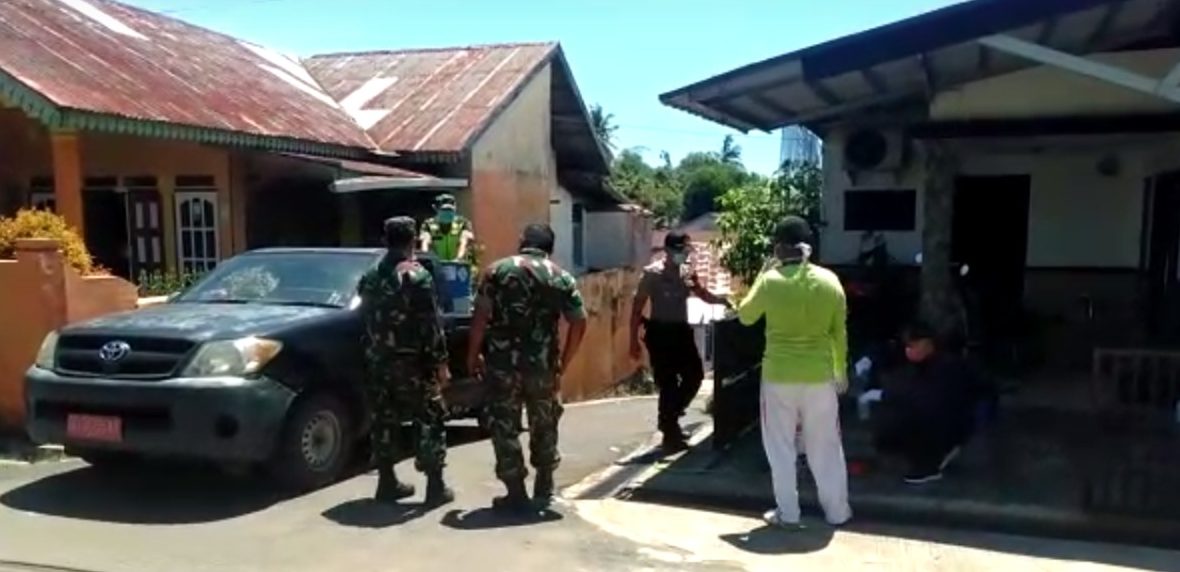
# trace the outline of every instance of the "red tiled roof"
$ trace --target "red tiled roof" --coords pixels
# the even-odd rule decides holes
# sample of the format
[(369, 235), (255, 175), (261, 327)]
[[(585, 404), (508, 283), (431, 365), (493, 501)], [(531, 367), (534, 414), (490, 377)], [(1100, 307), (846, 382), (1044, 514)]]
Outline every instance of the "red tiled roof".
[(369, 149), (375, 147), (362, 129), (322, 89), (296, 59), (168, 17), (107, 0), (0, 0), (0, 69), (60, 107), (117, 116)]
[(556, 43), (508, 44), (453, 48), (334, 54), (315, 56), (304, 62), (313, 77), (336, 99), (352, 112), (381, 150), (393, 152), (457, 152), (463, 150), (520, 87), (557, 49)]

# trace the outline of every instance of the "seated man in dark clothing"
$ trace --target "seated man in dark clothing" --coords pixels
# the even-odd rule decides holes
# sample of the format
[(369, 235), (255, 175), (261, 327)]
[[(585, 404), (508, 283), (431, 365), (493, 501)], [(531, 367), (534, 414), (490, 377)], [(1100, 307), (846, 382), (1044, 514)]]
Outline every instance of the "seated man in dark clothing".
[(876, 442), (878, 450), (903, 456), (910, 465), (904, 481), (911, 484), (923, 484), (941, 479), (943, 470), (957, 455), (974, 428), (976, 407), (982, 395), (979, 379), (962, 357), (949, 352), (940, 352), (932, 329), (922, 324), (916, 324), (907, 329), (905, 337), (905, 352), (908, 363), (899, 374), (885, 381), (881, 403), (877, 409)]

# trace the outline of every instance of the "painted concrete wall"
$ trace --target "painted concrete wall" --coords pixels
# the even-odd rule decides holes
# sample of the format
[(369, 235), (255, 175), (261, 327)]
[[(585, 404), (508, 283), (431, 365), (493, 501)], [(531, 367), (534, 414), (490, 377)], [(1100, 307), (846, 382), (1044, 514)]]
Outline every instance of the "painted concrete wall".
[[(931, 105), (930, 114), (933, 119), (1021, 118), (1119, 113), (1131, 109), (1146, 113), (1178, 110), (1180, 105), (1155, 97), (1088, 77), (1055, 68), (1039, 67), (976, 82), (938, 94)], [(1180, 49), (1094, 54), (1090, 59), (1117, 66), (1155, 78), (1163, 77), (1180, 59)]]
[(916, 228), (910, 232), (884, 232), (891, 253), (900, 260), (913, 260), (913, 255), (921, 250), (923, 192), (925, 172), (920, 154), (915, 153), (903, 170), (897, 173), (858, 173), (853, 176), (846, 171), (843, 153), (844, 144), (850, 130), (836, 129), (825, 138), (823, 167), (825, 179), (825, 192), (823, 198), (823, 219), (828, 223), (821, 231), (822, 261), (828, 264), (850, 264), (855, 262), (860, 249), (861, 231), (844, 231), (844, 193), (849, 190), (862, 189), (892, 189), (899, 188), (914, 189), (918, 191), (916, 206)]
[(588, 315), (588, 326), (582, 349), (565, 371), (562, 390), (563, 398), (568, 401), (577, 401), (594, 398), (601, 395), (622, 380), (635, 373), (642, 363), (629, 356), (629, 320), (632, 298), (640, 276), (639, 271), (627, 269), (617, 269), (587, 274), (579, 278), (578, 283), (585, 302)]
[(534, 76), (522, 89), (516, 97), (474, 144), (472, 148), (470, 185), (472, 194), (472, 216), (478, 238), (484, 244), (486, 261), (506, 256), (515, 251), (522, 225), (533, 222), (550, 222), (550, 199), (557, 186), (555, 161), (551, 143), (550, 114), (550, 70), (547, 66)]
[(595, 268), (635, 267), (631, 245), (634, 238), (634, 230), (632, 226), (631, 213), (624, 211), (605, 211), (603, 212), (587, 212), (585, 220), (586, 233), (586, 262), (589, 267)]
[[(165, 258), (169, 267), (176, 267), (175, 205), (173, 200), (176, 176), (213, 176), (218, 196), (220, 254), (224, 258), (244, 249), (244, 217), (234, 215), (245, 202), (239, 195), (240, 189), (231, 177), (230, 154), (226, 149), (179, 141), (82, 132), (80, 139), (82, 170), (84, 177), (129, 177), (152, 176), (157, 178), (162, 203)], [(0, 109), (0, 212), (8, 212), (26, 205), (31, 178), (53, 176), (53, 170), (48, 131), (40, 124), (27, 118), (17, 110)]]
[[(957, 152), (962, 158), (962, 174), (1030, 174), (1032, 179), (1028, 264), (1041, 267), (1129, 267), (1138, 264), (1138, 243), (1144, 178), (1180, 165), (1180, 145), (1175, 138), (1155, 137), (1128, 143), (1122, 140), (1085, 138), (1032, 142), (1022, 150), (1012, 151), (1014, 140), (988, 139), (989, 151), (978, 146)], [(929, 108), (933, 120), (1012, 119), (1059, 116), (1176, 111), (1180, 105), (1080, 75), (1048, 67), (1039, 67), (972, 83), (937, 94)], [(843, 169), (844, 130), (837, 130), (825, 139), (825, 173), (828, 186), (823, 205), (829, 225), (824, 231), (824, 260), (829, 263), (849, 263), (858, 252), (860, 234), (843, 231), (843, 192), (854, 187), (893, 187), (918, 189), (917, 226), (913, 232), (885, 233), (892, 254), (902, 260), (911, 260), (921, 247), (924, 172), (920, 150), (913, 146), (908, 168), (897, 174), (862, 174), (854, 183)], [(1095, 55), (1090, 58), (1158, 78), (1167, 73), (1180, 59), (1180, 50), (1170, 49)], [(1095, 170), (1096, 161), (1114, 150), (1122, 168), (1117, 177), (1101, 177)]]
[(588, 267), (592, 269), (627, 268), (640, 268), (649, 262), (651, 256), (650, 249), (646, 246), (652, 242), (651, 219), (633, 210), (618, 210), (586, 212), (586, 258)]
[(5, 316), (5, 324), (19, 324), (19, 327), (0, 327), (0, 429), (20, 428), (25, 412), (23, 388), (24, 373), (34, 361), (41, 342), (49, 332), (70, 322), (82, 320), (117, 311), (130, 310), (136, 307), (136, 288), (128, 282), (112, 277), (80, 277), (65, 265), (56, 242), (40, 240), (18, 242), (15, 260), (0, 260), (0, 316)]
[[(1061, 140), (1043, 147), (1032, 143), (1022, 144), (1014, 140), (992, 140), (994, 148), (960, 147), (960, 175), (1029, 175), (1031, 179), (1027, 263), (1030, 267), (1057, 268), (1067, 267), (1134, 268), (1139, 263), (1144, 181), (1167, 163), (1168, 151), (1178, 139), (1158, 137), (1117, 143), (1108, 138)], [(911, 188), (918, 191), (916, 227), (912, 232), (884, 232), (892, 255), (900, 261), (911, 261), (921, 249), (922, 216), (925, 172), (918, 156), (902, 174), (862, 174), (854, 185), (842, 168), (843, 159), (837, 150), (843, 147), (838, 143), (827, 147), (826, 167), (828, 191), (824, 198), (825, 217), (829, 224), (823, 231), (823, 261), (829, 264), (852, 264), (860, 248), (861, 232), (844, 230), (844, 192), (850, 189), (873, 187)], [(1120, 168), (1115, 176), (1100, 175), (1096, 165), (1114, 149)]]
[(572, 272), (579, 273), (584, 269), (575, 266), (572, 214), (574, 205), (577, 201), (568, 191), (559, 185), (554, 185), (551, 196), (549, 210), (549, 223), (553, 229), (556, 237), (555, 248), (553, 259), (564, 268)]

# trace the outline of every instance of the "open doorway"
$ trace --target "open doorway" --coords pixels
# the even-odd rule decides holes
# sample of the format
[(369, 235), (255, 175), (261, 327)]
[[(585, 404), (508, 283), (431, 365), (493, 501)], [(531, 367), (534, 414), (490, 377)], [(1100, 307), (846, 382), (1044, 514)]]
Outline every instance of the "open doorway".
[(969, 274), (963, 282), (975, 308), (968, 308), (982, 337), (985, 353), (998, 358), (997, 351), (1006, 346), (1018, 334), (1022, 318), (1027, 254), (1030, 190), (1030, 177), (1026, 175), (1005, 175), (1001, 176), (965, 176), (956, 178), (952, 238), (952, 261), (969, 266)]
[(1148, 231), (1146, 235), (1145, 275), (1148, 293), (1147, 306), (1148, 332), (1151, 339), (1158, 342), (1174, 342), (1180, 339), (1180, 171), (1160, 174), (1153, 178), (1148, 186), (1147, 215)]
[(132, 279), (128, 235), (127, 205), (124, 194), (118, 191), (117, 179), (113, 178), (87, 179), (82, 194), (85, 225), (84, 238), (95, 263), (108, 270), (114, 275), (127, 279)]

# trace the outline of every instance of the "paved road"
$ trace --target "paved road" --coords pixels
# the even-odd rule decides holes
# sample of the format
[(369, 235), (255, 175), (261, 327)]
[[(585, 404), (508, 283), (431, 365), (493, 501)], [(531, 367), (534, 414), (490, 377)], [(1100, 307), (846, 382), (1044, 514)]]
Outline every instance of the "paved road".
[[(276, 496), (259, 483), (245, 483), (202, 472), (169, 471), (138, 475), (103, 475), (79, 462), (24, 467), (0, 466), (0, 562), (33, 564), (100, 572), (145, 571), (193, 572), (202, 571), (403, 571), (453, 569), (510, 571), (521, 570), (687, 570), (640, 554), (638, 544), (599, 530), (578, 517), (571, 507), (557, 507), (564, 516), (538, 522), (508, 521), (487, 510), (491, 497), (502, 493), (491, 469), (492, 453), (486, 440), (453, 448), (449, 462), (458, 498), (454, 504), (424, 514), (412, 502), (399, 509), (386, 507), (367, 501), (377, 479), (370, 473), (296, 499)], [(608, 465), (653, 436), (655, 401), (645, 398), (569, 407), (563, 425), (564, 462), (558, 475), (559, 485), (570, 485)], [(22, 565), (17, 570), (39, 570)]]
[[(118, 476), (100, 474), (77, 462), (21, 467), (0, 465), (0, 572), (247, 571), (319, 571), (376, 572), (459, 569), (513, 572), (539, 570), (719, 572), (777, 570), (829, 572), (833, 570), (994, 571), (1180, 570), (1180, 553), (1149, 549), (859, 523), (837, 532), (817, 522), (803, 534), (769, 530), (749, 515), (733, 515), (597, 498), (595, 492), (639, 476), (614, 461), (651, 438), (654, 404), (650, 398), (570, 407), (563, 423), (565, 460), (558, 481), (575, 499), (557, 508), (563, 516), (541, 521), (507, 521), (486, 510), (490, 498), (501, 491), (491, 474), (491, 450), (485, 441), (452, 448), (451, 469), (459, 497), (453, 505), (423, 514), (412, 502), (398, 509), (367, 502), (376, 480), (370, 473), (296, 499), (276, 496), (259, 483), (244, 483), (204, 472), (168, 471)], [(621, 478), (598, 481), (603, 466)]]

